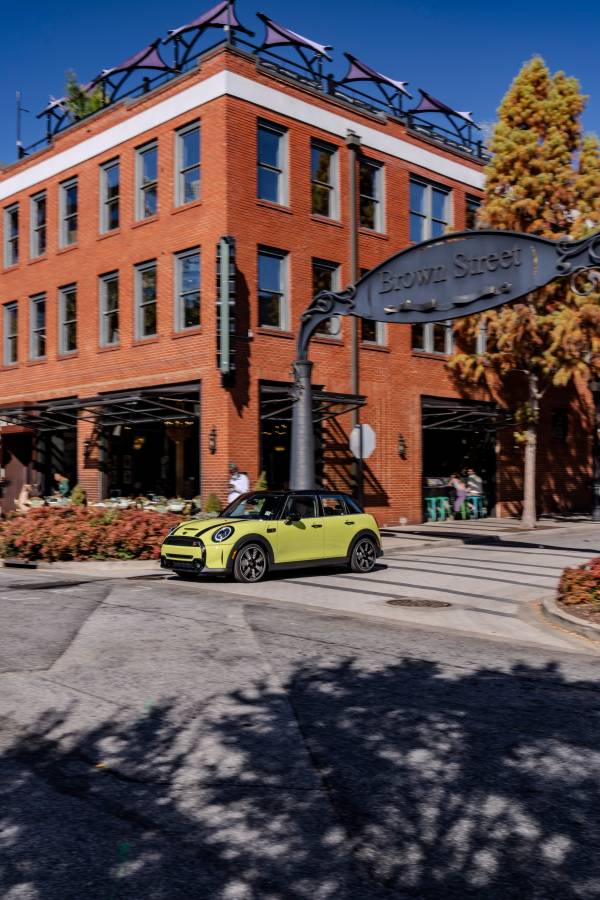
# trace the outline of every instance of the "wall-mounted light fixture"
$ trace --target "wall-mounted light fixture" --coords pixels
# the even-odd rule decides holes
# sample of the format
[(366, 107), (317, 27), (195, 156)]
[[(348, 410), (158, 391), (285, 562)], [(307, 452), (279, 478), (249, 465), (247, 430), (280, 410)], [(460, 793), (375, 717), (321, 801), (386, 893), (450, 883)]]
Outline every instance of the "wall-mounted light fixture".
[(84, 456), (88, 456), (90, 452), (93, 443), (91, 439), (85, 439), (83, 442), (83, 446)]
[(401, 459), (406, 459), (407, 455), (407, 447), (406, 440), (403, 434), (401, 432), (398, 436), (398, 443), (397, 448), (398, 454)]
[(208, 437), (208, 449), (211, 454), (215, 454), (217, 449), (217, 433), (216, 428), (214, 425), (210, 430)]

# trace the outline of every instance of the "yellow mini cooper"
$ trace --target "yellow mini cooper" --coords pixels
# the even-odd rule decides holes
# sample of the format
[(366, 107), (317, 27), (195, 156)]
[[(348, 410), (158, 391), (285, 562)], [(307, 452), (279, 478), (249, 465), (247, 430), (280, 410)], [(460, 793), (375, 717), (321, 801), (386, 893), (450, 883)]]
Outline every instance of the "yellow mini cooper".
[(358, 573), (368, 573), (374, 568), (377, 558), (382, 555), (381, 540), (377, 523), (371, 515), (365, 514), (354, 500), (347, 494), (316, 490), (287, 492), (255, 492), (241, 495), (226, 508), (220, 517), (210, 521), (195, 519), (184, 521), (169, 532), (161, 547), (161, 566), (183, 577), (195, 577), (201, 573), (231, 575), (237, 582), (258, 582), (270, 572), (298, 567), (336, 565), (345, 566)]

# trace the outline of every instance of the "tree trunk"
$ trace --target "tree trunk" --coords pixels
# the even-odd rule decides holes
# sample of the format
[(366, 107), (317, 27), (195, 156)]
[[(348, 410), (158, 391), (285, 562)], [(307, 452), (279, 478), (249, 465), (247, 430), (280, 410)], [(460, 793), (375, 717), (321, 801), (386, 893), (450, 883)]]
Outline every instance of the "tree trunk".
[(530, 415), (526, 430), (526, 438), (524, 460), (524, 484), (523, 507), (521, 522), (524, 528), (535, 528), (537, 519), (536, 508), (536, 470), (537, 448), (537, 425), (538, 403), (537, 376), (529, 373), (529, 399)]

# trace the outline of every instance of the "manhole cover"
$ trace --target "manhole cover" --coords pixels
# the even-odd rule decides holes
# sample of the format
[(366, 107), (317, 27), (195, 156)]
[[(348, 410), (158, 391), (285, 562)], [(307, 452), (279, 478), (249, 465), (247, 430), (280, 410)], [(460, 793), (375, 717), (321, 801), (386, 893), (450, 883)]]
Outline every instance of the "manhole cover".
[(386, 601), (388, 605), (415, 608), (446, 608), (452, 605), (448, 602), (422, 598), (400, 597), (396, 597)]

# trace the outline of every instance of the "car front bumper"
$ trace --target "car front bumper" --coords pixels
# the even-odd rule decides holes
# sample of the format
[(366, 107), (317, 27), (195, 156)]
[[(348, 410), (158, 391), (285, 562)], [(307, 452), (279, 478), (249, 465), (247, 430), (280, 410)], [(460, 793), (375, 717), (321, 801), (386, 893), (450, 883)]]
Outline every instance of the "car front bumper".
[(201, 541), (197, 542), (198, 546), (182, 545), (169, 542), (168, 537), (161, 547), (160, 562), (161, 568), (169, 570), (196, 573), (217, 574), (226, 571), (226, 562), (230, 547), (225, 548), (221, 545), (207, 546)]

